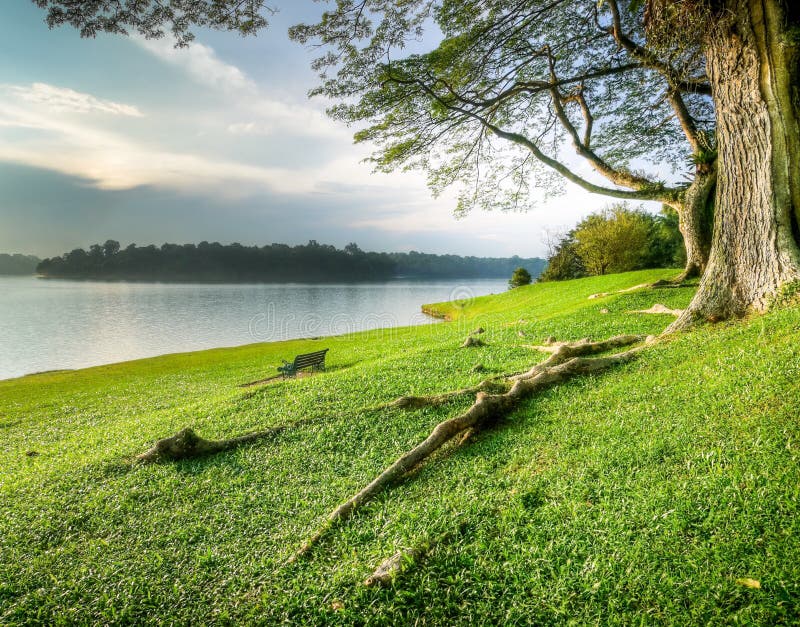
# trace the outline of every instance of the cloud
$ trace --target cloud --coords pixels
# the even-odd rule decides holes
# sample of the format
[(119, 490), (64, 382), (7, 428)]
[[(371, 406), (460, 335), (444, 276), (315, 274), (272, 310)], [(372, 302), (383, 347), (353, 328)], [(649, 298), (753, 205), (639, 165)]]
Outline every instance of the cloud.
[(174, 48), (174, 38), (167, 37), (157, 40), (148, 40), (141, 37), (133, 37), (137, 44), (164, 62), (182, 69), (196, 82), (214, 89), (230, 99), (230, 106), (224, 114), (233, 118), (227, 126), (228, 133), (237, 136), (269, 136), (279, 132), (339, 139), (350, 142), (351, 134), (346, 128), (330, 120), (323, 112), (305, 103), (281, 101), (265, 94), (247, 74), (234, 65), (221, 60), (210, 46), (194, 42), (185, 48)]
[[(167, 145), (140, 140), (122, 124), (115, 124), (112, 130), (103, 128), (97, 116), (106, 115), (110, 104), (88, 94), (81, 94), (80, 103), (105, 103), (101, 106), (84, 106), (82, 116), (71, 115), (77, 108), (54, 108), (53, 99), (28, 97), (32, 92), (24, 86), (10, 85), (0, 91), (0, 160), (53, 170), (85, 179), (98, 189), (119, 190), (143, 186), (158, 186), (187, 191), (199, 190), (221, 197), (241, 196), (265, 190), (286, 195), (303, 195), (327, 193), (332, 184), (352, 186), (355, 191), (369, 184), (369, 170), (352, 156), (343, 156), (315, 167), (264, 166), (218, 156), (171, 148)], [(48, 93), (46, 89), (34, 93)]]
[(231, 134), (238, 135), (268, 135), (274, 132), (275, 126), (271, 124), (251, 122), (241, 123), (233, 123), (228, 126), (228, 130)]
[(176, 48), (174, 38), (166, 37), (155, 40), (149, 40), (136, 35), (132, 40), (149, 52), (162, 60), (185, 70), (193, 79), (202, 84), (223, 90), (237, 90), (256, 91), (256, 84), (237, 67), (227, 63), (220, 59), (212, 48), (201, 43), (194, 42), (190, 46), (182, 48)]
[(8, 89), (0, 93), (0, 128), (16, 130), (0, 140), (0, 160), (53, 170), (87, 179), (100, 189), (125, 189), (146, 185), (159, 185), (178, 189), (218, 187), (223, 196), (228, 182), (248, 182), (259, 187), (285, 187), (285, 183), (293, 180), (292, 173), (278, 168), (265, 168), (148, 145), (120, 132), (102, 130), (91, 114), (99, 114), (105, 110), (95, 108), (79, 119), (52, 109), (49, 101), (30, 101), (22, 89)]
[(20, 99), (35, 105), (40, 105), (56, 112), (61, 112), (85, 114), (95, 112), (134, 117), (143, 117), (142, 113), (137, 107), (99, 98), (67, 88), (59, 87), (43, 83), (37, 82), (30, 85), (1, 85), (2, 89), (10, 92)]
[[(370, 147), (352, 145), (349, 131), (306, 103), (281, 102), (265, 95), (244, 72), (218, 58), (212, 48), (198, 43), (177, 51), (168, 40), (153, 42), (137, 40), (139, 45), (169, 63), (184, 69), (193, 79), (215, 91), (208, 105), (201, 94), (190, 111), (159, 110), (154, 104), (149, 107), (146, 126), (134, 119), (143, 116), (137, 107), (42, 83), (0, 86), (0, 160), (55, 171), (79, 178), (85, 185), (104, 190), (123, 190), (147, 187), (174, 190), (182, 194), (229, 200), (279, 195), (292, 202), (308, 203), (345, 229), (416, 234), (451, 233), (455, 224), (448, 200), (432, 201), (421, 173), (372, 174), (369, 166), (360, 162)], [(484, 230), (503, 238), (505, 234), (490, 226)], [(482, 222), (472, 230), (484, 231)]]

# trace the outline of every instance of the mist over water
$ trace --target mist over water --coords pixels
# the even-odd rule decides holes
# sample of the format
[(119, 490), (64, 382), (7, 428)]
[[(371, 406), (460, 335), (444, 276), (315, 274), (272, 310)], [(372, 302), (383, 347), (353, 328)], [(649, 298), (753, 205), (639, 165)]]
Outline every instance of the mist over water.
[(268, 341), (343, 334), (362, 330), (434, 323), (434, 319), (421, 313), (420, 305), (505, 291), (507, 283), (504, 279), (394, 281), (381, 283), (335, 284), (176, 284), (44, 280), (31, 277), (0, 277), (0, 379), (49, 370), (79, 368), (164, 354)]

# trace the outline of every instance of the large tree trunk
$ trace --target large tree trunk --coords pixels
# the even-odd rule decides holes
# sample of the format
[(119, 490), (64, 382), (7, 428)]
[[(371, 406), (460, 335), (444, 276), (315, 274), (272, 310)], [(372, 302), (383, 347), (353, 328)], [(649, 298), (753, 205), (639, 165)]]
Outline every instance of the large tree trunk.
[(766, 309), (785, 284), (800, 279), (800, 250), (798, 246), (798, 218), (800, 214), (800, 109), (797, 29), (800, 25), (799, 9), (791, 4), (796, 0), (723, 0), (721, 13), (710, 31), (705, 47), (708, 69), (716, 111), (718, 152), (714, 228), (709, 264), (696, 295), (686, 312), (675, 324), (678, 329), (699, 319), (720, 319)]

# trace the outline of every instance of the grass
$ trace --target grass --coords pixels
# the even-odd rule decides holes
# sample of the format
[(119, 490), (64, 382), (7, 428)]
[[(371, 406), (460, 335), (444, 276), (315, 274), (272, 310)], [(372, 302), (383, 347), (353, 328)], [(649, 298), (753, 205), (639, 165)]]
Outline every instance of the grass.
[[(800, 309), (788, 308), (751, 320), (699, 329), (649, 349), (635, 362), (599, 376), (575, 380), (526, 403), (498, 428), (460, 449), (449, 449), (331, 534), (308, 558), (288, 567), (283, 562), (336, 506), (441, 421), (468, 406), (470, 399), (412, 412), (369, 410), (402, 394), (440, 392), (477, 382), (486, 375), (470, 372), (477, 362), (494, 373), (520, 370), (545, 357), (524, 347), (551, 335), (561, 339), (658, 332), (673, 318), (626, 313), (660, 302), (674, 308), (687, 304), (692, 288), (642, 290), (588, 300), (588, 294), (613, 291), (671, 275), (669, 271), (648, 271), (554, 284), (535, 285), (454, 305), (431, 306), (455, 321), (437, 325), (191, 353), (0, 382), (0, 624), (149, 623), (380, 624), (797, 624), (800, 619), (800, 423), (796, 401), (800, 384)], [(155, 440), (190, 424), (206, 437), (223, 437), (309, 418), (314, 419), (267, 442), (199, 461), (140, 467), (125, 461)], [(415, 546), (463, 524), (464, 532), (441, 545), (387, 589), (364, 588), (359, 583), (384, 559), (400, 549)], [(329, 346), (329, 373), (245, 390), (236, 386), (268, 375), (281, 358)], [(486, 348), (458, 349), (467, 331), (483, 325)]]

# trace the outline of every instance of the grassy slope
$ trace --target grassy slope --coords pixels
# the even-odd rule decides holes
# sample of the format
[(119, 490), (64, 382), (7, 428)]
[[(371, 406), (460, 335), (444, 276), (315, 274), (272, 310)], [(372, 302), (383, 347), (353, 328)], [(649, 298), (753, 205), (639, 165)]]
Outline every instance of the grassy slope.
[[(796, 402), (800, 385), (800, 309), (785, 310), (748, 322), (699, 330), (648, 350), (639, 360), (616, 371), (566, 384), (523, 406), (498, 430), (482, 435), (470, 446), (447, 452), (332, 534), (310, 558), (288, 568), (281, 564), (329, 511), (443, 419), (470, 404), (468, 398), (447, 407), (404, 413), (370, 411), (368, 407), (403, 394), (442, 391), (481, 380), (469, 370), (478, 361), (496, 373), (521, 369), (544, 357), (521, 346), (553, 335), (560, 339), (599, 338), (619, 332), (658, 333), (672, 318), (625, 313), (657, 302), (680, 307), (691, 297), (691, 289), (645, 290), (588, 301), (588, 294), (618, 289), (669, 275), (662, 270), (527, 287), (442, 310), (458, 320), (446, 324), (170, 356), (72, 372), (38, 375), (0, 383), (0, 622), (229, 622), (482, 624), (623, 623), (792, 623), (800, 620), (800, 463), (800, 424)], [(200, 461), (130, 469), (123, 457), (146, 449), (150, 441), (190, 424), (211, 438), (311, 417), (318, 419), (270, 442)], [(465, 534), (442, 546), (388, 590), (367, 589), (357, 584), (385, 557), (464, 522)], [(324, 346), (331, 347), (328, 374), (243, 391), (235, 384), (264, 377), (282, 357)], [(487, 348), (456, 349), (468, 329), (485, 326)], [(744, 577), (760, 580), (760, 590), (736, 583)]]

